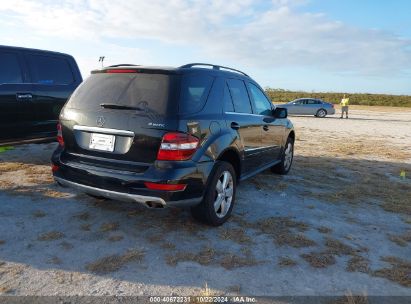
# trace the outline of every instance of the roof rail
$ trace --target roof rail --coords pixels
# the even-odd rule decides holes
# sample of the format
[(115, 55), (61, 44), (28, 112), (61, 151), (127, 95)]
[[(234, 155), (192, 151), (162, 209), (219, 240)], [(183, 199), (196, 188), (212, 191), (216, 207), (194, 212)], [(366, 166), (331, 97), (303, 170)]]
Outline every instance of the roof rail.
[(128, 66), (138, 66), (140, 65), (130, 64), (118, 64), (114, 65), (106, 66), (108, 67), (113, 67)]
[(243, 72), (242, 71), (227, 67), (223, 66), (216, 65), (204, 63), (189, 63), (179, 67), (182, 68), (191, 68), (195, 66), (208, 66), (213, 68), (211, 69), (220, 70), (222, 69), (236, 72), (246, 76), (248, 77), (250, 76)]

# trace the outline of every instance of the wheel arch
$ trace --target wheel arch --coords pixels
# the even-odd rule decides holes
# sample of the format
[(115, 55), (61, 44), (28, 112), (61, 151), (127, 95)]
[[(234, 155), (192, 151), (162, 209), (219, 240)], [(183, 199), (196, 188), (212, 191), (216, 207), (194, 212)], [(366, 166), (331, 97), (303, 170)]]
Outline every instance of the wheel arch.
[(216, 160), (219, 161), (225, 161), (231, 164), (233, 167), (235, 171), (237, 180), (239, 180), (241, 175), (241, 160), (240, 153), (233, 147), (228, 147), (228, 148), (222, 151), (219, 155)]

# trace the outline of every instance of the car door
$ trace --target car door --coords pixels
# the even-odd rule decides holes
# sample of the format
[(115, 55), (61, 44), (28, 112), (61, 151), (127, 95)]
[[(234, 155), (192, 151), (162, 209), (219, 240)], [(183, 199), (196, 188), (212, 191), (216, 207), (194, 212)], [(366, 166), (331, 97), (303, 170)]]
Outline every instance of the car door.
[(36, 118), (36, 123), (33, 130), (38, 136), (48, 137), (53, 135), (56, 131), (56, 126), (60, 112), (66, 101), (77, 85), (75, 78), (75, 74), (68, 60), (65, 56), (61, 55), (49, 54), (41, 52), (30, 52), (25, 55), (33, 88), (33, 102)]
[(288, 104), (287, 109), (289, 114), (295, 115), (302, 114), (303, 100), (301, 99), (297, 99), (299, 100), (294, 100), (294, 101)]
[(281, 149), (283, 142), (285, 131), (284, 119), (277, 119), (272, 116), (274, 107), (271, 101), (267, 98), (262, 89), (253, 83), (249, 82), (247, 84), (250, 94), (252, 102), (254, 114), (258, 115), (260, 119), (262, 134), (262, 165), (266, 165), (275, 161), (280, 157)]
[(306, 103), (307, 103), (305, 107), (307, 108), (307, 114), (315, 115), (321, 106), (320, 102), (318, 100), (314, 99), (307, 99)]
[(30, 137), (31, 129), (35, 118), (32, 105), (32, 89), (31, 85), (25, 82), (26, 78), (24, 64), (20, 53), (11, 49), (4, 49), (0, 48), (0, 142), (5, 142), (14, 141)]
[(228, 126), (238, 132), (238, 136), (241, 143), (243, 160), (242, 175), (246, 175), (254, 171), (260, 167), (262, 163), (261, 155), (262, 151), (261, 135), (262, 131), (261, 123), (261, 116), (253, 114), (252, 108), (248, 93), (244, 81), (239, 79), (227, 79), (224, 97), (225, 118)]

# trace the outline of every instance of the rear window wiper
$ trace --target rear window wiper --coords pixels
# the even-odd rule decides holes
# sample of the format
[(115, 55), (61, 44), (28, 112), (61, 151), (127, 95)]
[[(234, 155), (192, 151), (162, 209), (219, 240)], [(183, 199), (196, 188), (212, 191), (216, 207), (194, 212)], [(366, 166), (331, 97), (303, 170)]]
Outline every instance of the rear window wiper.
[(145, 110), (140, 107), (137, 107), (125, 105), (113, 104), (107, 103), (103, 103), (99, 105), (101, 106), (101, 107), (109, 109), (127, 110), (130, 110), (143, 111)]

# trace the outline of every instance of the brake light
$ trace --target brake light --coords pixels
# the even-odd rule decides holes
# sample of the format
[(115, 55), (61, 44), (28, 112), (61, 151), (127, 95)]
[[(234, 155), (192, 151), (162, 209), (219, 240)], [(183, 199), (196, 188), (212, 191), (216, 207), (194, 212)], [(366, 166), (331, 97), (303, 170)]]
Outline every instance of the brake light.
[(145, 182), (144, 185), (149, 189), (154, 190), (173, 191), (180, 191), (185, 189), (187, 185), (185, 184), (165, 184), (159, 183)]
[(59, 170), (59, 166), (54, 164), (52, 164), (51, 167), (51, 169), (53, 173)]
[(131, 69), (109, 69), (105, 71), (107, 72), (105, 73), (137, 73), (137, 70)]
[(62, 127), (60, 123), (58, 123), (57, 126), (57, 140), (59, 144), (59, 145), (63, 147), (64, 145), (64, 140), (62, 134)]
[(157, 160), (177, 160), (177, 161), (190, 159), (197, 149), (199, 144), (199, 139), (189, 134), (183, 133), (172, 132), (170, 133), (166, 133), (163, 137), (159, 151), (158, 150)]

